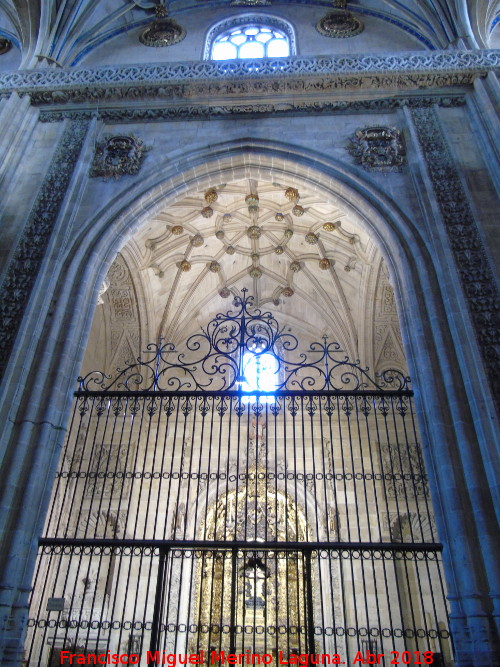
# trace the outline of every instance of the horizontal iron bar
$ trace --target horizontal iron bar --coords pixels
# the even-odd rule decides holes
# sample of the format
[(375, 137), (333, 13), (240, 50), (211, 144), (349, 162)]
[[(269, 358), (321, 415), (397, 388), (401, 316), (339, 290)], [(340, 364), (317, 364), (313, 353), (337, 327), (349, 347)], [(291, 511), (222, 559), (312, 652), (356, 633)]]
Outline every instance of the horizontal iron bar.
[(39, 546), (71, 546), (94, 547), (146, 547), (165, 549), (191, 549), (196, 550), (239, 549), (253, 551), (267, 550), (288, 551), (343, 550), (374, 551), (442, 551), (443, 547), (441, 543), (432, 543), (350, 542), (258, 542), (252, 544), (244, 541), (158, 540), (110, 539), (47, 538), (43, 536), (39, 541)]
[(194, 391), (170, 391), (158, 390), (136, 391), (108, 391), (104, 390), (100, 391), (85, 391), (79, 390), (74, 392), (75, 397), (146, 397), (234, 397), (290, 397), (315, 396), (324, 397), (363, 396), (368, 397), (375, 396), (400, 397), (405, 396), (412, 397), (415, 393), (411, 390), (298, 390), (279, 390), (272, 392), (247, 392), (231, 390), (211, 391), (198, 390)]

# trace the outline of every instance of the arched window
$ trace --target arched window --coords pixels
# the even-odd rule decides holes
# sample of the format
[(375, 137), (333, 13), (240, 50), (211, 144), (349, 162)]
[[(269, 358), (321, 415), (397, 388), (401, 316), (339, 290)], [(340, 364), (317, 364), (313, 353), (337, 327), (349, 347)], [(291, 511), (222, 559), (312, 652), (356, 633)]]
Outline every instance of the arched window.
[(286, 22), (275, 17), (253, 14), (225, 20), (212, 27), (207, 36), (204, 58), (216, 60), (253, 59), (272, 57), (286, 57), (295, 54), (295, 40), (292, 27)]
[[(246, 392), (254, 392), (258, 391), (271, 392), (275, 390), (279, 382), (278, 375), (278, 365), (276, 357), (273, 354), (267, 353), (260, 354), (256, 353), (248, 352), (243, 355), (243, 373), (246, 381), (241, 386), (242, 390)], [(274, 397), (263, 397), (260, 402), (272, 402)], [(244, 402), (248, 402), (251, 398), (247, 396)]]

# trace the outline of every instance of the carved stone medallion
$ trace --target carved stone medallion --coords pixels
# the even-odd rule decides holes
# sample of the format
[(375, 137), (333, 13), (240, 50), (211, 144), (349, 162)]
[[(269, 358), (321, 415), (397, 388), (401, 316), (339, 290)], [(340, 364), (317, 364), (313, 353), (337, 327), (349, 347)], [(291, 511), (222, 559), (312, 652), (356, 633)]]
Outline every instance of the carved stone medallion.
[(402, 133), (395, 128), (376, 126), (357, 130), (351, 138), (347, 149), (354, 158), (356, 164), (361, 164), (367, 171), (397, 172), (401, 171), (402, 166), (406, 164), (406, 152)]
[(184, 39), (186, 32), (177, 22), (171, 19), (167, 18), (167, 11), (164, 5), (157, 4), (155, 9), (156, 16), (152, 24), (149, 26), (140, 34), (139, 39), (144, 45), (151, 47), (163, 47), (172, 45), (178, 43)]
[(344, 10), (337, 10), (327, 13), (318, 23), (316, 27), (319, 33), (325, 36), (333, 38), (345, 38), (352, 37), (361, 33), (364, 29), (364, 24), (355, 16), (351, 12)]
[(103, 177), (104, 179), (115, 178), (125, 175), (135, 175), (139, 170), (148, 148), (144, 146), (142, 140), (134, 136), (119, 135), (115, 136), (107, 135), (102, 142), (97, 145), (93, 161), (90, 172), (90, 177)]

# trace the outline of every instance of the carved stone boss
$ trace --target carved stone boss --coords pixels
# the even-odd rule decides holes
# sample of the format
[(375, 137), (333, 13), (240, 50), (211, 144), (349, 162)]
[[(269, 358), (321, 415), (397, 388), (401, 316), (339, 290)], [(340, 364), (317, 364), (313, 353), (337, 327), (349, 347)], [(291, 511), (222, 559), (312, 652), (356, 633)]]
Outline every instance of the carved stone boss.
[(436, 197), (455, 259), (476, 332), (478, 342), (494, 398), (500, 408), (500, 362), (498, 352), (499, 336), (498, 307), (499, 299), (492, 272), (482, 244), (478, 229), (458, 172), (451, 157), (434, 108), (415, 109), (411, 112)]
[(64, 131), (47, 174), (41, 186), (28, 218), (24, 231), (15, 251), (2, 287), (0, 297), (0, 377), (3, 376), (31, 291), (33, 287), (67, 190), (80, 154), (89, 125), (87, 121), (73, 121)]

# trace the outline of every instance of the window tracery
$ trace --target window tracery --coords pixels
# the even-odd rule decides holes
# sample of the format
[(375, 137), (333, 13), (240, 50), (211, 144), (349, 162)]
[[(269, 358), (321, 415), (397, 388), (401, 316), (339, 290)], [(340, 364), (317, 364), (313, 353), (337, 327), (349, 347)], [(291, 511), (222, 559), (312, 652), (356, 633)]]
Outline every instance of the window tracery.
[(292, 26), (287, 22), (279, 18), (267, 15), (245, 14), (245, 15), (224, 20), (211, 28), (207, 36), (204, 55), (204, 59), (220, 60), (277, 57), (287, 57), (296, 53), (295, 38)]

